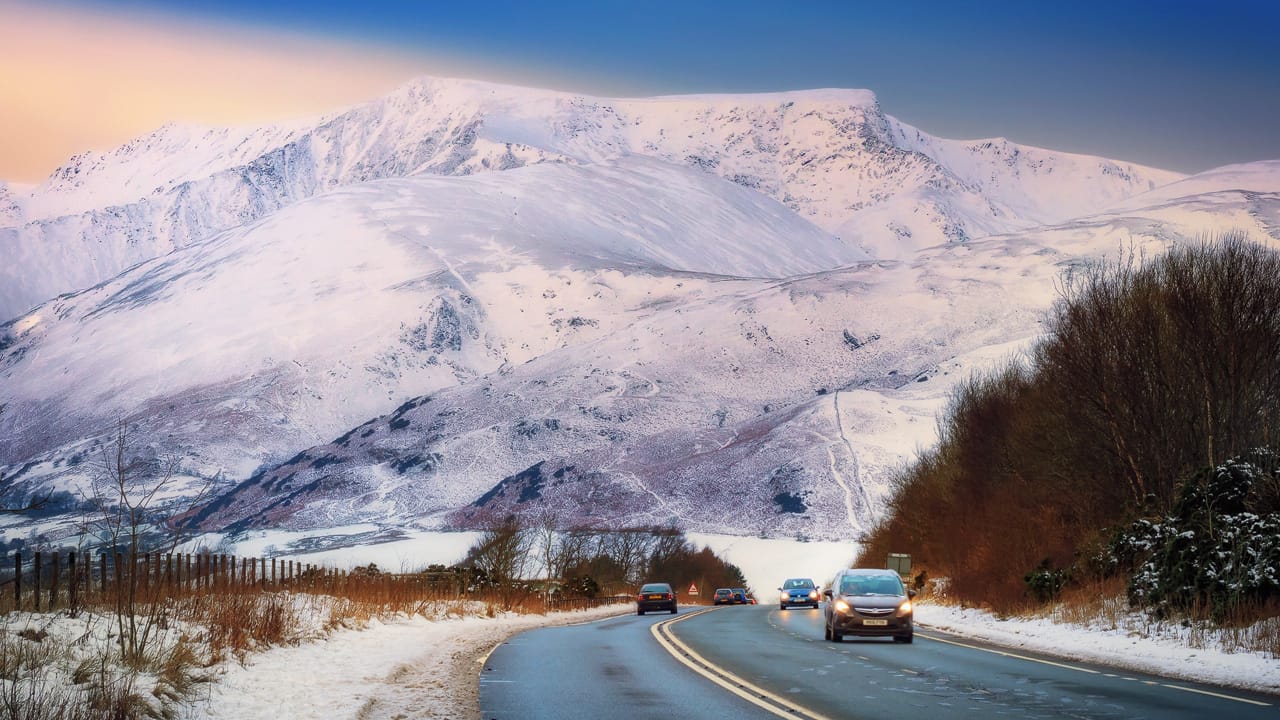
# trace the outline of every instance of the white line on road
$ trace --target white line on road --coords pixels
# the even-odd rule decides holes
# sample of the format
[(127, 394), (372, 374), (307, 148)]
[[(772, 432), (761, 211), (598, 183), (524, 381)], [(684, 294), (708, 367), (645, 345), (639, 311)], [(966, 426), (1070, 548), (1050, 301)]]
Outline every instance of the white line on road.
[[(1013, 653), (950, 640), (917, 632), (916, 635), (930, 640), (999, 655), (1043, 664), (1090, 674), (1095, 674), (1111, 677), (1117, 677), (1116, 675), (1086, 668)], [(1250, 699), (1176, 685), (1124, 676), (1123, 680), (1139, 682), (1151, 686), (1158, 686), (1206, 695), (1229, 700), (1266, 707), (1271, 706), (1267, 703)]]
[(718, 666), (711, 663), (674, 636), (668, 626), (715, 609), (708, 609), (695, 612), (657, 623), (650, 627), (651, 633), (662, 647), (677, 660), (728, 691), (777, 716), (787, 718), (807, 718), (813, 720), (826, 720), (830, 719), (756, 686)]

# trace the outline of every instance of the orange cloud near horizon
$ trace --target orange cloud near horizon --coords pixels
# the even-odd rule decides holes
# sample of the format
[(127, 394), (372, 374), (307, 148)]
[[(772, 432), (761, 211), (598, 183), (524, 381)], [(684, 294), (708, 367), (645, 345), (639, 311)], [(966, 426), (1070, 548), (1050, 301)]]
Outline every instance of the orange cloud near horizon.
[(457, 74), (448, 61), (310, 38), (294, 37), (215, 25), (182, 23), (155, 17), (122, 17), (84, 11), (52, 10), (0, 0), (0, 181), (36, 184), (72, 156), (87, 150), (109, 150), (172, 121), (228, 125), (271, 122), (321, 114), (384, 95), (410, 78), (425, 74)]

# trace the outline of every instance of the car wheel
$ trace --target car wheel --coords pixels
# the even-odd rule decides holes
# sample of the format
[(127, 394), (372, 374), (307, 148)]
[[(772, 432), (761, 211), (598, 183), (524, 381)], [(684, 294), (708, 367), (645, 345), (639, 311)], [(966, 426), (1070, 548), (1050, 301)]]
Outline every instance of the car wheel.
[(832, 641), (832, 635), (831, 628), (829, 624), (824, 623), (824, 639), (828, 641)]
[(816, 602), (812, 604), (812, 608), (816, 610), (817, 609), (819, 609), (819, 603)]
[(909, 644), (913, 643), (913, 634), (909, 634), (904, 636), (895, 636), (894, 639), (895, 642)]
[(678, 610), (677, 606), (673, 606), (670, 610), (671, 615), (672, 614), (677, 614)]
[(833, 627), (831, 631), (831, 640), (838, 643), (843, 641), (843, 635)]
[(781, 603), (780, 606), (780, 610), (785, 610), (789, 607), (784, 603)]
[(641, 616), (645, 615), (645, 611), (642, 609), (638, 609), (637, 611), (637, 615)]

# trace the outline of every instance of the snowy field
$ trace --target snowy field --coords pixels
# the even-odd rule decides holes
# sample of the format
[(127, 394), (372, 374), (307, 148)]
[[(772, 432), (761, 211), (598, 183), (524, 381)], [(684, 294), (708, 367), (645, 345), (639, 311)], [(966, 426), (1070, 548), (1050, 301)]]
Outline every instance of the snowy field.
[[(415, 572), (433, 564), (451, 565), (461, 561), (481, 532), (443, 532), (423, 530), (397, 530), (398, 537), (371, 544), (358, 544), (356, 539), (380, 533), (376, 525), (358, 524), (312, 531), (255, 531), (232, 539), (215, 534), (201, 536), (185, 544), (181, 551), (189, 552), (201, 547), (219, 547), (221, 552), (246, 557), (270, 557), (287, 552), (286, 559), (341, 569), (349, 569), (374, 563), (381, 569), (393, 572)], [(741, 569), (750, 588), (762, 602), (772, 600), (772, 592), (788, 577), (809, 577), (820, 585), (836, 571), (849, 566), (858, 551), (857, 543), (850, 541), (801, 541), (687, 532), (688, 540), (696, 547), (708, 547), (720, 556)], [(535, 573), (541, 562), (535, 557), (530, 566)], [(299, 553), (298, 548), (315, 548)]]

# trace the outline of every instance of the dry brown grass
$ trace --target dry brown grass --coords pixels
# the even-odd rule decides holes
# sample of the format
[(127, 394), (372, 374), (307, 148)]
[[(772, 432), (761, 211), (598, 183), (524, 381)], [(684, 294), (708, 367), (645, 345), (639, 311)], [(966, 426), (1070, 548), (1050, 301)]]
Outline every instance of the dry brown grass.
[[(157, 591), (133, 606), (138, 615), (123, 622), (117, 615), (120, 606), (112, 592), (84, 593), (75, 608), (55, 612), (88, 624), (106, 625), (115, 635), (104, 634), (101, 648), (72, 652), (72, 645), (82, 645), (87, 635), (76, 640), (55, 637), (36, 626), (0, 631), (0, 720), (83, 720), (107, 717), (123, 720), (175, 717), (183, 702), (192, 697), (200, 684), (212, 680), (207, 668), (230, 657), (242, 662), (251, 654), (272, 646), (299, 642), (335, 629), (364, 627), (373, 619), (419, 615), (431, 619), (485, 615), (493, 617), (502, 612), (541, 614), (549, 610), (542, 596), (512, 587), (470, 594), (426, 582), (422, 576), (318, 571), (286, 583), (233, 584), (221, 581), (163, 588), (164, 597)], [(120, 645), (114, 640), (119, 628), (136, 624), (156, 629), (128, 664), (124, 662)], [(585, 602), (563, 602), (554, 610), (586, 606)]]
[(1055, 622), (1091, 626), (1100, 626), (1109, 629), (1120, 629), (1124, 618), (1130, 614), (1126, 593), (1125, 579), (1114, 577), (1069, 585), (1063, 589), (1058, 602), (1048, 608), (1049, 615)]

